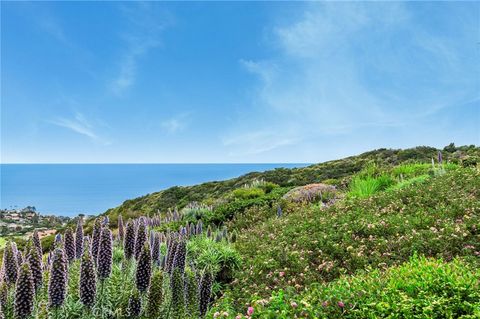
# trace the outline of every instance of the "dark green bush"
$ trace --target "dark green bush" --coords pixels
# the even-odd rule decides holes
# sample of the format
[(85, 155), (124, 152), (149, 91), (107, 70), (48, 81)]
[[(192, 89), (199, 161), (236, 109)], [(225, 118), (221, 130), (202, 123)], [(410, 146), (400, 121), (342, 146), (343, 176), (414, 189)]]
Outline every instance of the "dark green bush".
[(258, 188), (249, 188), (243, 187), (234, 190), (233, 193), (235, 199), (243, 200), (247, 199), (251, 199), (263, 196), (265, 193), (264, 189)]

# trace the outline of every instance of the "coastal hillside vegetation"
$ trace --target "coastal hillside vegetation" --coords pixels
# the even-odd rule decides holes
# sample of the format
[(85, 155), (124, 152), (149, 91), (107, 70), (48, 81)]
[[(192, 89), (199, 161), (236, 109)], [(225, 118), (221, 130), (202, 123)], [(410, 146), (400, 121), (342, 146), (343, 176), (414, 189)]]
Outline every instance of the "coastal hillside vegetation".
[(56, 236), (39, 239), (37, 232), (22, 241), (6, 241), (0, 272), (0, 318), (276, 318), (480, 318), (480, 148), (473, 146), (456, 147), (452, 144), (441, 150), (425, 146), (404, 150), (380, 149), (344, 159), (293, 169), (277, 169), (265, 172), (254, 172), (234, 179), (184, 187), (175, 187), (127, 201), (95, 218), (87, 219), (77, 218), (57, 230)]
[[(253, 206), (258, 202), (270, 204), (276, 200), (293, 187), (317, 183), (326, 183), (342, 188), (346, 187), (355, 173), (359, 172), (367, 166), (372, 164), (376, 167), (393, 167), (403, 163), (419, 164), (424, 165), (422, 169), (427, 173), (433, 159), (437, 160), (438, 152), (442, 151), (443, 163), (453, 163), (462, 166), (474, 166), (480, 162), (480, 149), (473, 145), (456, 147), (453, 143), (440, 150), (432, 147), (422, 146), (409, 149), (379, 149), (358, 155), (299, 168), (279, 168), (263, 172), (253, 172), (225, 181), (216, 181), (190, 186), (176, 186), (161, 191), (125, 201), (122, 205), (108, 210), (104, 213), (114, 222), (120, 214), (126, 219), (146, 215), (150, 216), (176, 208), (180, 210), (194, 202), (204, 204), (212, 207), (214, 211), (219, 213), (219, 219), (212, 218), (215, 223), (220, 224), (224, 222), (223, 214), (232, 217), (230, 210), (235, 211), (238, 205), (242, 209)], [(246, 201), (240, 201), (238, 197), (231, 196), (233, 191), (260, 181), (269, 185), (264, 191), (265, 195), (252, 198), (241, 198)], [(408, 171), (404, 173), (398, 171), (394, 172), (396, 178), (402, 180), (410, 176)], [(271, 189), (276, 186), (283, 188), (270, 195)], [(92, 224), (88, 222), (87, 226), (91, 230)], [(231, 206), (232, 199), (238, 202)], [(409, 169), (415, 169), (413, 164)]]

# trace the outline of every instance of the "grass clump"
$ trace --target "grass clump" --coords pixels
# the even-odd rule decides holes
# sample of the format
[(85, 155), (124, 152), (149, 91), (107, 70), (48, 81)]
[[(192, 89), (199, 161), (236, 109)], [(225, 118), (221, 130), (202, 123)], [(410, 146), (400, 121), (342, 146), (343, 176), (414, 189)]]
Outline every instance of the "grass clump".
[(359, 176), (353, 178), (352, 182), (350, 183), (349, 190), (348, 194), (350, 197), (363, 198), (370, 196), (378, 192), (386, 189), (394, 184), (394, 180), (388, 175), (381, 175), (377, 177), (368, 176), (363, 178)]
[(234, 271), (238, 269), (241, 261), (239, 253), (234, 249), (232, 245), (225, 240), (217, 241), (211, 238), (204, 236), (198, 236), (189, 241), (187, 247), (189, 253), (188, 258), (194, 264), (197, 269), (206, 270), (215, 275), (217, 279), (220, 283), (228, 283), (233, 277)]
[(241, 199), (239, 200), (246, 199), (251, 199), (255, 198), (260, 197), (266, 193), (263, 189), (255, 187), (249, 188), (242, 187), (237, 189), (233, 191), (233, 195), (235, 199)]
[(430, 178), (430, 176), (426, 174), (422, 175), (414, 177), (404, 180), (401, 181), (396, 184), (393, 185), (386, 190), (390, 191), (397, 190), (408, 186), (425, 182), (426, 180)]

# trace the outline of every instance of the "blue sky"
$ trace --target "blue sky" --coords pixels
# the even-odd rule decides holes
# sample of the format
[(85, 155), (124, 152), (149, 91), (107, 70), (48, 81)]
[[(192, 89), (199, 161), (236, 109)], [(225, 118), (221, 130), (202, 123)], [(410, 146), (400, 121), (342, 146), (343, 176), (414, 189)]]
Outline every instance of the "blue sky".
[(451, 142), (458, 144), (480, 144), (480, 2), (343, 3), (231, 2), (180, 3), (94, 2), (2, 2), (1, 17), (1, 163), (34, 162), (38, 163), (81, 162), (315, 162), (338, 158), (381, 147), (401, 148), (419, 145), (443, 146)]

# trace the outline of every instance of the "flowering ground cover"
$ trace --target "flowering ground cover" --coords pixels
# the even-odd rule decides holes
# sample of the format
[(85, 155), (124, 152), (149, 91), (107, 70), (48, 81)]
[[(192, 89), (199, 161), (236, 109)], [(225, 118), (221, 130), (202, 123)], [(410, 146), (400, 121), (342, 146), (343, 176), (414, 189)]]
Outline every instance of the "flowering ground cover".
[[(344, 276), (329, 283), (310, 285), (310, 289), (299, 294), (293, 289), (280, 290), (274, 291), (270, 297), (262, 299), (253, 300), (250, 307), (250, 318), (339, 318), (455, 318), (480, 318), (480, 273), (470, 265), (458, 259), (449, 262), (439, 259), (421, 257), (414, 255), (409, 261), (398, 266), (390, 267), (386, 271), (368, 269), (354, 276)], [(247, 314), (227, 315), (229, 311), (215, 311), (212, 317), (246, 318)]]
[[(459, 168), (395, 190), (381, 192), (367, 198), (345, 198), (328, 208), (318, 205), (298, 206), (285, 212), (280, 219), (271, 212), (266, 221), (243, 228), (238, 237), (235, 247), (243, 258), (242, 269), (237, 274), (231, 288), (219, 302), (216, 311), (246, 309), (255, 300), (262, 300), (277, 296), (281, 290), (301, 294), (309, 291), (314, 287), (360, 271), (375, 269), (381, 271), (408, 261), (414, 254), (438, 258), (448, 261), (460, 256), (466, 263), (478, 266), (480, 258), (480, 173), (478, 169)], [(338, 297), (333, 292), (329, 298), (334, 299)], [(460, 262), (455, 266), (460, 269), (464, 264)], [(472, 270), (473, 274), (478, 277), (478, 271)], [(433, 284), (426, 279), (424, 285)]]

